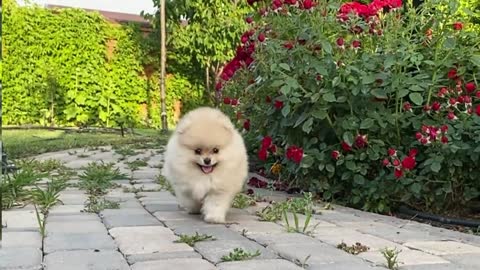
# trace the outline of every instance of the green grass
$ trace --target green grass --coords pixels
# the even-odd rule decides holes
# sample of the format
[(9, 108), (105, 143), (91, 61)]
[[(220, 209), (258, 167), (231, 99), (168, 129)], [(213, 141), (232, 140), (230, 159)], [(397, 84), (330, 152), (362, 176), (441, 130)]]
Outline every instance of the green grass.
[(74, 131), (46, 130), (33, 129), (29, 130), (3, 130), (3, 138), (4, 146), (10, 159), (14, 159), (27, 157), (48, 152), (64, 150), (75, 148), (90, 147), (109, 145), (113, 146), (118, 145), (133, 144), (139, 148), (144, 148), (164, 145), (166, 141), (167, 135), (162, 135), (158, 130), (148, 130), (136, 129), (135, 131), (139, 135), (127, 135), (124, 137), (118, 134), (94, 132), (90, 132), (78, 133)]
[(215, 238), (213, 236), (204, 234), (201, 235), (196, 232), (195, 235), (189, 235), (183, 234), (179, 236), (181, 238), (178, 240), (173, 241), (176, 243), (185, 243), (192, 247), (194, 246), (196, 242), (204, 241), (209, 240), (215, 240)]
[(239, 261), (248, 260), (261, 255), (260, 251), (258, 249), (256, 252), (252, 253), (244, 250), (245, 249), (239, 248), (235, 248), (234, 250), (227, 255), (223, 256), (221, 259), (226, 262), (229, 261)]

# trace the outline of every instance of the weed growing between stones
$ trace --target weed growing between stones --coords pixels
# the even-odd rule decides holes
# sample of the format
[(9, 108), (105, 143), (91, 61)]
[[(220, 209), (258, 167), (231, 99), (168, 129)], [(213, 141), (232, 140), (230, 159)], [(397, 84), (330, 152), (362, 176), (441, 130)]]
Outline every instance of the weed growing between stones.
[(232, 207), (242, 209), (247, 208), (247, 207), (256, 205), (256, 199), (253, 197), (247, 194), (243, 193), (238, 193), (235, 197), (232, 203)]
[(358, 242), (357, 241), (354, 245), (348, 246), (346, 243), (342, 242), (341, 243), (337, 245), (337, 248), (342, 250), (346, 252), (351, 254), (356, 255), (360, 254), (360, 253), (368, 251), (370, 249), (369, 247)]
[(175, 192), (172, 185), (161, 175), (158, 175), (156, 178), (156, 183), (160, 185), (162, 190), (164, 190), (168, 191), (173, 195), (175, 195)]
[(93, 213), (97, 213), (97, 214), (106, 209), (119, 209), (120, 206), (118, 202), (108, 200), (103, 197), (99, 198), (98, 196), (90, 195), (86, 204), (85, 205), (85, 212)]
[(260, 251), (258, 249), (256, 252), (252, 253), (244, 250), (245, 249), (239, 248), (235, 248), (234, 250), (227, 255), (226, 255), (221, 258), (223, 262), (232, 261), (237, 261), (248, 260), (261, 255)]
[(183, 234), (179, 235), (180, 239), (173, 242), (178, 243), (185, 243), (190, 246), (193, 247), (195, 244), (197, 242), (209, 240), (216, 240), (213, 236), (204, 234), (199, 235), (197, 231), (195, 234), (196, 235), (191, 235)]
[(144, 167), (148, 166), (148, 164), (147, 162), (149, 158), (145, 158), (143, 159), (137, 159), (133, 161), (125, 163), (131, 171), (134, 171), (139, 169), (140, 167)]
[(386, 262), (385, 266), (389, 269), (393, 270), (397, 270), (399, 269), (399, 265), (398, 256), (401, 251), (396, 249), (397, 248), (392, 249), (388, 248), (386, 248), (380, 251), (386, 260)]

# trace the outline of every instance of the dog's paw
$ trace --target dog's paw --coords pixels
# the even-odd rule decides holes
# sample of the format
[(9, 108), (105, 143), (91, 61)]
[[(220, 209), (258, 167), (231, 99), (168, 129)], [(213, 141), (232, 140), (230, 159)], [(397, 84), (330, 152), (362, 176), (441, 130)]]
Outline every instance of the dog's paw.
[(206, 215), (205, 215), (204, 220), (205, 222), (209, 223), (220, 224), (224, 224), (225, 222), (225, 217), (223, 216)]

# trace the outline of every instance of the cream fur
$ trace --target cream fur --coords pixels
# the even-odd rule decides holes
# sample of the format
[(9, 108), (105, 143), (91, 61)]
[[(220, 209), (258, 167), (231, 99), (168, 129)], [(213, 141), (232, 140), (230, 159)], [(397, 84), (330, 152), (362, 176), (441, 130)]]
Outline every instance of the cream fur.
[[(181, 120), (166, 146), (165, 161), (162, 173), (173, 186), (180, 205), (192, 214), (202, 213), (206, 222), (215, 223), (224, 223), (226, 215), (236, 194), (241, 191), (248, 174), (248, 162), (246, 150), (243, 139), (228, 117), (218, 110), (206, 107), (202, 107), (187, 113)], [(207, 157), (211, 159), (212, 164), (217, 164), (211, 173), (206, 174), (201, 169)], [(195, 153), (195, 149), (202, 149), (201, 154)], [(215, 148), (219, 150), (218, 154), (213, 152)]]

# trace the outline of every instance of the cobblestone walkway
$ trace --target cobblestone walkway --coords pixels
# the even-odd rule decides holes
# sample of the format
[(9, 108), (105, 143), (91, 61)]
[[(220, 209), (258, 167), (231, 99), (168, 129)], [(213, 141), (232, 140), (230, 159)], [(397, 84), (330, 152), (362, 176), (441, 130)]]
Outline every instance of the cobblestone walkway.
[[(315, 216), (311, 224), (318, 224), (310, 235), (287, 232), (282, 223), (260, 222), (254, 213), (266, 205), (261, 203), (243, 210), (233, 208), (227, 218), (231, 225), (218, 225), (206, 224), (196, 216), (188, 215), (179, 209), (174, 196), (166, 191), (158, 191), (160, 187), (155, 181), (163, 157), (155, 150), (148, 150), (144, 153), (119, 161), (120, 156), (108, 148), (107, 151), (90, 151), (82, 159), (65, 151), (40, 155), (38, 159), (60, 159), (68, 166), (82, 173), (82, 167), (93, 161), (100, 160), (115, 162), (121, 171), (130, 175), (130, 180), (116, 181), (119, 186), (108, 193), (107, 199), (120, 202), (120, 208), (103, 210), (99, 215), (82, 211), (87, 197), (82, 190), (70, 186), (60, 194), (64, 205), (57, 205), (51, 210), (46, 222), (46, 236), (43, 240), (39, 233), (35, 212), (31, 206), (3, 212), (3, 220), (6, 227), (0, 253), (0, 270), (24, 269), (71, 270), (168, 270), (183, 269), (208, 270), (212, 269), (233, 270), (253, 269), (258, 270), (292, 270), (296, 269), (347, 270), (375, 270), (385, 269), (386, 260), (380, 251), (386, 247), (400, 250), (398, 257), (400, 269), (411, 270), (465, 270), (480, 270), (480, 237), (437, 228), (415, 222), (363, 212), (335, 205), (332, 210), (321, 209), (321, 214)], [(260, 256), (244, 261), (222, 262), (222, 256), (229, 254), (236, 247), (252, 252), (260, 250)], [(184, 243), (176, 243), (180, 234), (194, 234), (196, 233), (212, 235), (216, 240), (198, 242), (192, 247)], [(341, 242), (352, 245), (358, 242), (369, 247), (368, 251), (353, 255), (335, 247)], [(148, 165), (132, 172), (125, 163), (149, 155)], [(258, 190), (266, 197), (277, 200), (285, 199), (287, 195), (277, 192)], [(73, 179), (69, 183), (74, 183), (79, 180)]]

